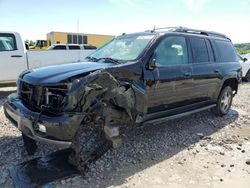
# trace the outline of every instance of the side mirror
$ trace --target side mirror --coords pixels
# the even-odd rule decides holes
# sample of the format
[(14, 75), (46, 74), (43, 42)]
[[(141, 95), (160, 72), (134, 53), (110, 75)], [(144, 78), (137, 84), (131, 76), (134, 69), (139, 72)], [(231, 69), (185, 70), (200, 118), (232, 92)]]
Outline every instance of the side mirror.
[(243, 61), (245, 62), (249, 59), (246, 58), (244, 58)]
[(155, 69), (157, 67), (156, 64), (156, 56), (154, 53), (150, 59), (149, 63), (148, 64), (148, 69), (151, 70)]

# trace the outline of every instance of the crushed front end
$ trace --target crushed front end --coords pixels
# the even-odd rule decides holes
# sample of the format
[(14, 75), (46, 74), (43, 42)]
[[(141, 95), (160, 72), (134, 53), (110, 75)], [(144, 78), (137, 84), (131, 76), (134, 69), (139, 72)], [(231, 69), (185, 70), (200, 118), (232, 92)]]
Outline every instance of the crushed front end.
[(12, 94), (8, 96), (7, 100), (4, 105), (4, 111), (7, 118), (23, 133), (27, 136), (37, 141), (45, 142), (51, 144), (55, 144), (61, 146), (70, 146), (71, 141), (83, 118), (83, 114), (67, 112), (67, 107), (69, 103), (67, 94), (70, 84), (58, 84), (51, 86), (47, 86), (33, 85), (21, 79), (19, 79), (17, 83), (17, 93)]

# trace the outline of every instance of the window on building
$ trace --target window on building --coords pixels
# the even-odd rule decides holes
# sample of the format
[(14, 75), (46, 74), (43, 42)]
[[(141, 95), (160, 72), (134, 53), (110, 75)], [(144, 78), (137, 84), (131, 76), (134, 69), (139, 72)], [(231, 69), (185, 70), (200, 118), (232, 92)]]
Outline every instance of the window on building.
[(85, 35), (83, 35), (83, 44), (88, 44), (87, 36)]
[(78, 44), (83, 44), (83, 36), (82, 35), (78, 35)]
[(69, 34), (67, 36), (67, 42), (68, 44), (72, 44), (73, 40), (72, 41), (72, 36), (73, 35)]
[(77, 44), (77, 35), (73, 35), (73, 44)]

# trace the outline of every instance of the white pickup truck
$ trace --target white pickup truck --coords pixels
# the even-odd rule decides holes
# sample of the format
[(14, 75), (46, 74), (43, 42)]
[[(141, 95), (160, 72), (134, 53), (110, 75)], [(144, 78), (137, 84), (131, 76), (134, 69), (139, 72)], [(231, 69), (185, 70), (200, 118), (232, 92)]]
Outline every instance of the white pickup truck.
[(21, 38), (20, 34), (16, 32), (0, 32), (0, 84), (7, 83), (14, 83), (20, 73), (25, 70), (44, 66), (60, 64), (70, 63), (82, 61), (84, 58), (95, 50), (35, 50), (26, 50), (24, 43)]
[(250, 82), (250, 54), (245, 54), (247, 55), (241, 55), (243, 56), (238, 55), (238, 58), (240, 63), (242, 67), (242, 76), (244, 81)]

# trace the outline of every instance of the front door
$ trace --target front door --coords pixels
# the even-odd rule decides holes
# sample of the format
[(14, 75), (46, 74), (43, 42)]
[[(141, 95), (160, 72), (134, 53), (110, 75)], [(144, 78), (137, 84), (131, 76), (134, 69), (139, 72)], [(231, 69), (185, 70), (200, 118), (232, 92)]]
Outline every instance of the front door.
[(186, 39), (184, 36), (167, 36), (164, 38), (162, 40), (156, 48), (154, 52), (154, 56), (156, 64), (156, 68), (152, 71), (153, 76), (154, 74), (155, 82), (151, 87), (147, 86), (148, 102), (148, 113), (154, 113), (164, 111), (188, 104), (189, 99), (192, 98), (192, 89), (193, 85), (192, 72), (192, 66), (189, 62), (188, 53), (188, 49)]

